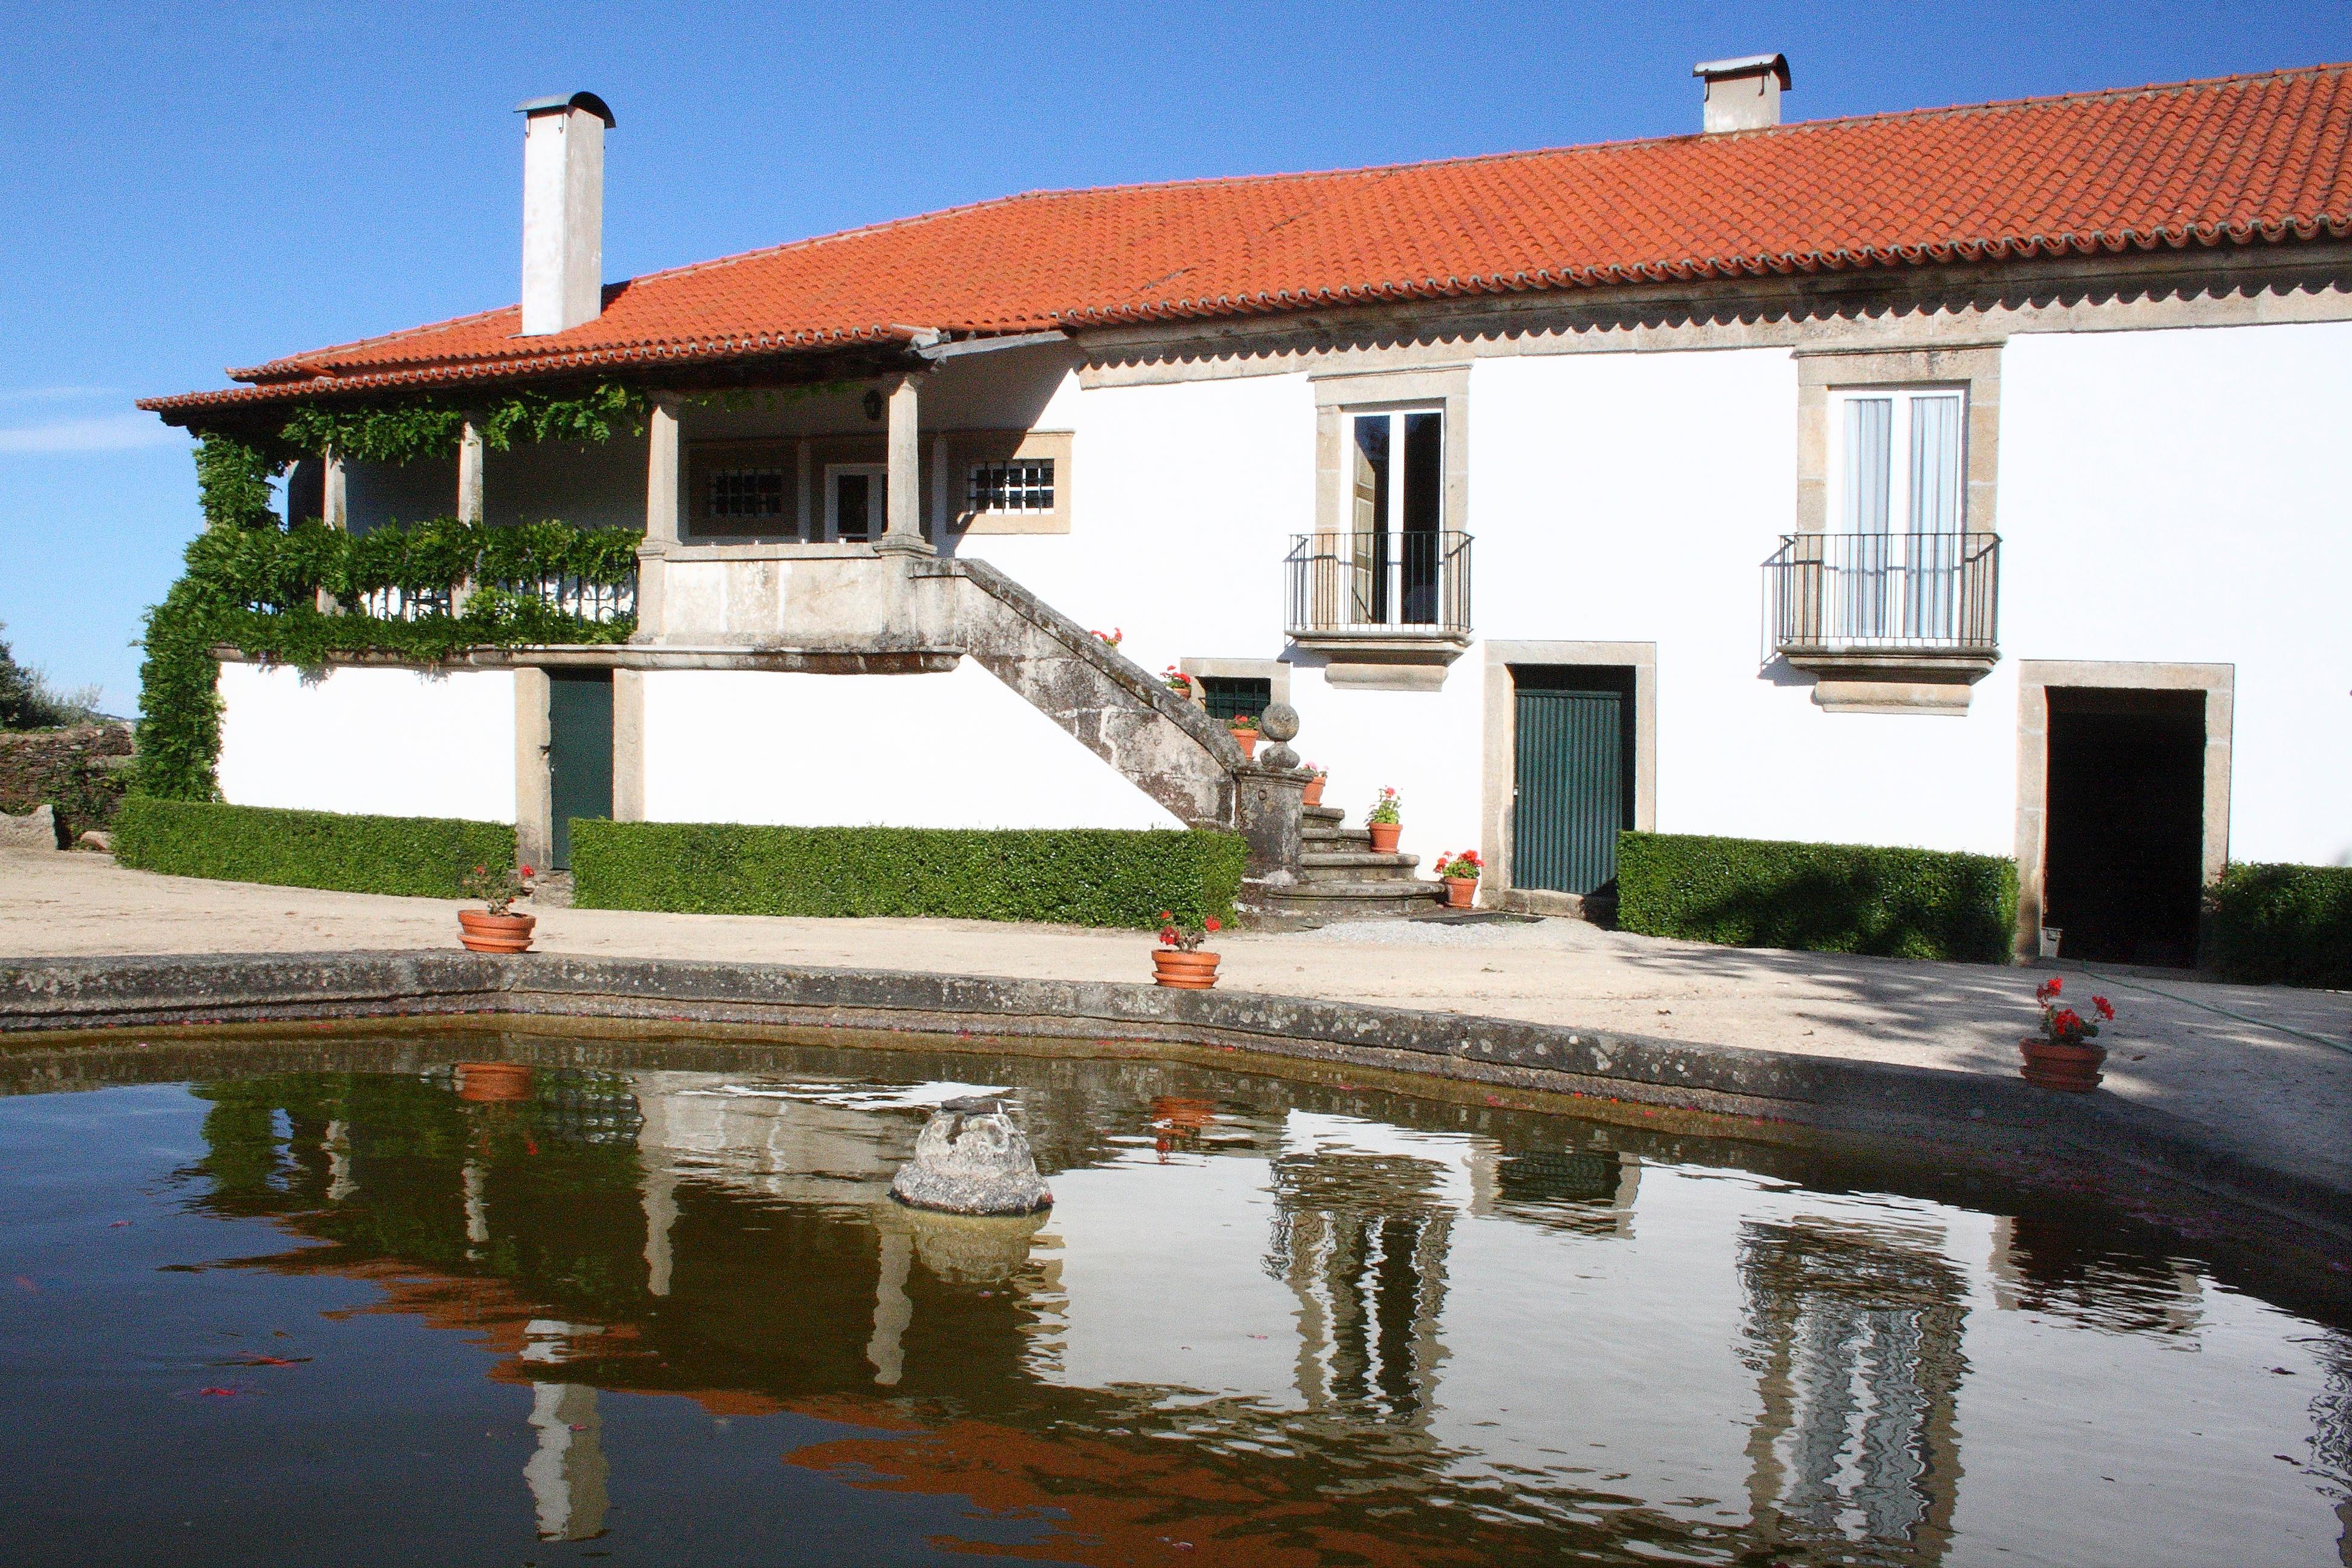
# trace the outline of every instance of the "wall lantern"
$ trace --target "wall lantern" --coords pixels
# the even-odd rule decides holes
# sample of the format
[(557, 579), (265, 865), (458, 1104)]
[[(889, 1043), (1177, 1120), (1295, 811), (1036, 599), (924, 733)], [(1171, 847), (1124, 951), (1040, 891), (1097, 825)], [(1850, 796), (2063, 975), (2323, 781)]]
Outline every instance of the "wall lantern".
[(864, 413), (869, 421), (878, 421), (883, 417), (884, 399), (879, 390), (869, 390), (864, 395), (863, 403)]

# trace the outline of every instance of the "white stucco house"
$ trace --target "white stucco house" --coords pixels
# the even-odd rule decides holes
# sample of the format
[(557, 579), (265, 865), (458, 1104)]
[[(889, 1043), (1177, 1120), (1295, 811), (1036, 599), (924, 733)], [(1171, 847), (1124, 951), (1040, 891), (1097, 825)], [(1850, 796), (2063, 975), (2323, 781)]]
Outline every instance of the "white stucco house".
[[(147, 405), (202, 433), (301, 405), (607, 380), (655, 395), (643, 435), (388, 467), (324, 457), (294, 471), (289, 508), (358, 531), (445, 515), (643, 528), (635, 637), (614, 649), (505, 650), (444, 669), (225, 668), (220, 788), (230, 802), (509, 820), (551, 848), (565, 814), (652, 820), (1139, 827), (1234, 820), (1238, 759), (1135, 690), (1175, 665), (1219, 710), (1286, 702), (1350, 821), (1387, 785), (1404, 798), (1406, 851), (1483, 850), (1488, 902), (1551, 910), (1607, 885), (1619, 828), (1985, 851), (2018, 859), (2027, 946), (2046, 919), (2081, 956), (2187, 962), (2200, 887), (2231, 858), (2352, 864), (2352, 66), (1824, 121), (1782, 123), (1783, 58), (1703, 66), (1695, 134), (1383, 168), (1017, 195), (604, 286), (599, 271), (604, 105), (588, 94), (528, 105), (522, 304), (234, 372), (242, 385)], [(1124, 632), (1072, 696), (1068, 625)]]

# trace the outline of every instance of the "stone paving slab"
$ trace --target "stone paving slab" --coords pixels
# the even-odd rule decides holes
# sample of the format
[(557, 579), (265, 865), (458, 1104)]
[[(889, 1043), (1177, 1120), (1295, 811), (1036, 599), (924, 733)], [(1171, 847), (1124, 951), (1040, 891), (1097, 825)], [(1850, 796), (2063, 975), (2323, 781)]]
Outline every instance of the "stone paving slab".
[[(1634, 937), (1562, 920), (1527, 925), (1390, 924), (1223, 937), (1224, 989), (1633, 1034), (1659, 1043), (1717, 1046), (2014, 1079), (2016, 1038), (2032, 1026), (2034, 973), (2016, 969), (1723, 948)], [(2103, 973), (2068, 976), (2069, 988), (2109, 994), (2124, 1015), (2112, 1035), (2109, 1084), (2116, 1099), (2183, 1123), (2216, 1152), (2339, 1190), (2352, 1191), (2352, 994)], [(455, 903), (166, 878), (119, 868), (102, 855), (0, 852), (0, 956), (455, 950)], [(566, 909), (541, 911), (540, 948), (551, 954), (710, 960), (1081, 982), (1133, 982), (1147, 973), (1150, 938), (1140, 933), (982, 922), (667, 915)]]

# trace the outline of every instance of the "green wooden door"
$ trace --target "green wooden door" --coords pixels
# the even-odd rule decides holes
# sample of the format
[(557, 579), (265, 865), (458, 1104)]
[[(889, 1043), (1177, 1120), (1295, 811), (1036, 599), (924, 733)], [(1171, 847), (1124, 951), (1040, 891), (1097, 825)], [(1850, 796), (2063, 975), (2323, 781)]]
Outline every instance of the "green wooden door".
[(613, 805), (613, 681), (609, 671), (550, 671), (550, 755), (552, 868), (564, 869), (570, 867), (570, 822), (575, 818), (611, 819)]
[(1514, 887), (1582, 894), (1601, 889), (1615, 879), (1618, 834), (1631, 824), (1631, 760), (1630, 682), (1608, 670), (1516, 671), (1516, 783), (1511, 881)]

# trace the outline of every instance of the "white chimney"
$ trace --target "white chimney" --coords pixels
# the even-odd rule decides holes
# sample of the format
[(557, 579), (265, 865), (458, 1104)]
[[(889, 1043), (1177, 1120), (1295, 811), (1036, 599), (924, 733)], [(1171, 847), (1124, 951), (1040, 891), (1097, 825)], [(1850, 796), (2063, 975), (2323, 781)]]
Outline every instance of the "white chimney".
[(1768, 128), (1780, 123), (1780, 95), (1791, 88), (1790, 69), (1784, 55), (1771, 54), (1702, 62), (1695, 66), (1692, 74), (1706, 80), (1703, 129), (1707, 133)]
[(583, 91), (568, 97), (534, 100), (517, 107), (526, 118), (523, 219), (521, 334), (552, 334), (593, 320), (601, 313), (602, 268), (601, 237), (604, 132), (615, 123), (613, 113), (596, 95)]

